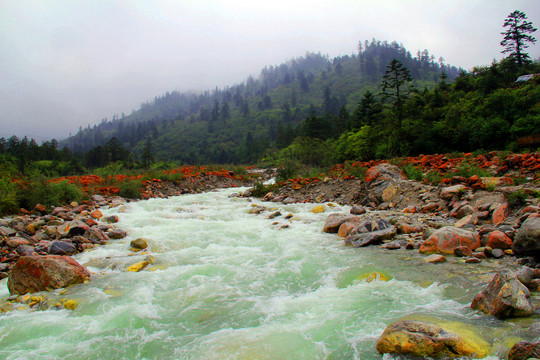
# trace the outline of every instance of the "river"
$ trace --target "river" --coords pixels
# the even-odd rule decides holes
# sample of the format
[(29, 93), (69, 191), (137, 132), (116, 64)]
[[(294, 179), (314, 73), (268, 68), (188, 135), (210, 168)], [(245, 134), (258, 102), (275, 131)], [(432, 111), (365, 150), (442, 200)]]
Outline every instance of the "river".
[[(93, 277), (89, 283), (73, 286), (59, 296), (80, 302), (76, 310), (14, 311), (0, 316), (0, 358), (9, 359), (377, 359), (384, 358), (375, 350), (375, 343), (388, 324), (406, 316), (414, 316), (472, 323), (485, 331), (501, 325), (469, 309), (468, 305), (478, 288), (470, 292), (476, 281), (469, 276), (475, 267), (465, 267), (461, 273), (445, 265), (424, 264), (417, 252), (401, 250), (394, 252), (373, 247), (358, 249), (344, 246), (338, 235), (322, 233), (324, 222), (330, 211), (349, 211), (348, 207), (332, 207), (326, 204), (326, 213), (312, 213), (314, 204), (284, 205), (232, 196), (239, 189), (227, 189), (214, 192), (136, 202), (103, 211), (106, 215), (117, 214), (121, 220), (117, 225), (128, 232), (128, 237), (77, 255), (74, 259), (89, 268)], [(130, 241), (140, 237), (149, 239), (150, 249), (146, 254), (130, 252)], [(145, 259), (150, 254), (156, 261), (141, 272), (125, 272), (129, 265)], [(369, 281), (362, 277), (375, 271), (392, 279)], [(270, 210), (258, 215), (248, 213), (256, 203), (266, 206)], [(0, 297), (9, 296), (5, 279), (0, 284)], [(277, 209), (282, 215), (270, 220), (266, 217)]]

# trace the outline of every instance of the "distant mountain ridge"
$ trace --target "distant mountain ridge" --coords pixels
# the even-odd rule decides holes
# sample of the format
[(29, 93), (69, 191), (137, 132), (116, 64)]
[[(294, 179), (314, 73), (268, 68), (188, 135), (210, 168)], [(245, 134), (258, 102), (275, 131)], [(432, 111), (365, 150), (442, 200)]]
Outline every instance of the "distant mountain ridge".
[(418, 52), (414, 55), (396, 42), (378, 41), (374, 39), (359, 44), (357, 54), (330, 58), (319, 53), (310, 53), (277, 66), (264, 67), (257, 79), (250, 77), (239, 84), (200, 93), (172, 91), (156, 97), (150, 102), (143, 103), (139, 109), (128, 115), (114, 116), (110, 121), (105, 119), (98, 125), (80, 129), (78, 133), (60, 142), (60, 147), (66, 146), (76, 153), (85, 153), (97, 147), (102, 147), (114, 137), (128, 150), (138, 155), (142, 154), (145, 147), (150, 147), (157, 157), (164, 160), (175, 160), (191, 164), (212, 163), (247, 163), (256, 160), (271, 147), (283, 147), (288, 145), (301, 121), (311, 116), (336, 115), (343, 109), (351, 113), (355, 110), (367, 89), (377, 94), (387, 65), (394, 59), (399, 59), (409, 71), (417, 89), (430, 88), (440, 81), (443, 71), (451, 81), (463, 70), (444, 63), (442, 58), (437, 59), (426, 50)]

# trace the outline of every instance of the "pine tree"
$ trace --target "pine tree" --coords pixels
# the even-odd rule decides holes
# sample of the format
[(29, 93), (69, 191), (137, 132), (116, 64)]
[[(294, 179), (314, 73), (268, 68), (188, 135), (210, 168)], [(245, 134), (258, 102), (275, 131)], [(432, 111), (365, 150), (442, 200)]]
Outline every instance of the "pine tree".
[(408, 71), (399, 60), (393, 59), (388, 66), (384, 76), (383, 75), (382, 90), (381, 96), (385, 101), (389, 100), (391, 101), (398, 120), (397, 129), (400, 130), (402, 125), (403, 113), (403, 104), (411, 90), (409, 83), (413, 80)]
[(509, 14), (504, 23), (503, 27), (508, 28), (503, 32), (500, 33), (505, 37), (499, 44), (504, 47), (503, 54), (510, 53), (509, 57), (515, 60), (520, 67), (530, 61), (530, 56), (523, 51), (529, 47), (528, 43), (535, 43), (537, 39), (528, 34), (534, 33), (537, 29), (532, 26), (532, 22), (526, 21), (526, 14), (517, 10)]

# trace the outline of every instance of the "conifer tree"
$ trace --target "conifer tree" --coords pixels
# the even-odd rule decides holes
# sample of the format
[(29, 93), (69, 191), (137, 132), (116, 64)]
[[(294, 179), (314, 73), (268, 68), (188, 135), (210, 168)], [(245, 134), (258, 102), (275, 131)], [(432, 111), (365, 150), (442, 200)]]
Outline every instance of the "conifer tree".
[(530, 57), (524, 50), (529, 47), (529, 43), (535, 43), (537, 39), (530, 35), (530, 34), (535, 32), (537, 29), (532, 26), (532, 22), (526, 21), (527, 17), (526, 14), (517, 10), (509, 14), (504, 23), (503, 27), (508, 28), (503, 32), (500, 33), (505, 37), (499, 44), (504, 47), (503, 54), (510, 53), (509, 57), (515, 60), (520, 67), (530, 61)]

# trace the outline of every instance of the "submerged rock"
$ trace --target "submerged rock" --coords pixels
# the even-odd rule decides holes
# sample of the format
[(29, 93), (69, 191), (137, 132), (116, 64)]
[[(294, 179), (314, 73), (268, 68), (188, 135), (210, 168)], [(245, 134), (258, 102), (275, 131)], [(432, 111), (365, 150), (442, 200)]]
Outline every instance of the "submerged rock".
[(462, 336), (444, 329), (440, 326), (432, 323), (410, 320), (402, 320), (390, 324), (385, 330), (379, 339), (376, 346), (378, 352), (382, 354), (389, 353), (431, 357), (435, 358), (464, 357), (482, 358), (488, 355), (489, 351), (489, 346), (485, 341), (473, 342), (468, 337)]
[(8, 281), (8, 288), (11, 294), (21, 295), (21, 294), (52, 290), (83, 282), (90, 278), (90, 274), (86, 269), (72, 258), (67, 256), (49, 255), (45, 256), (24, 256), (20, 258), (12, 269)]
[(515, 273), (505, 270), (498, 272), (485, 290), (475, 296), (471, 304), (471, 308), (494, 316), (501, 319), (531, 315), (534, 309), (530, 301), (530, 293), (526, 286), (520, 282)]

